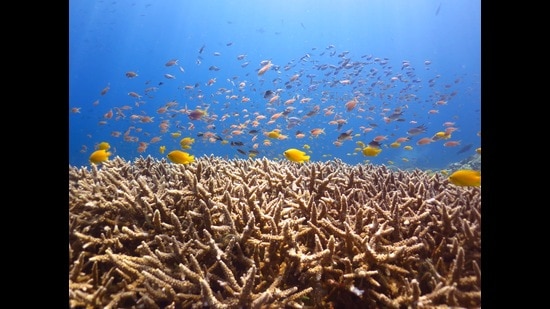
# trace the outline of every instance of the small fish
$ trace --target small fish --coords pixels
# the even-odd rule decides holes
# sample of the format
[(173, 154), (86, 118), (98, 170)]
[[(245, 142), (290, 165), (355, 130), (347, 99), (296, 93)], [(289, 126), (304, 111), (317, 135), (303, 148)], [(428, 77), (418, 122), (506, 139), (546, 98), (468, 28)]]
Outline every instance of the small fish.
[(340, 134), (337, 139), (340, 142), (347, 140), (350, 140), (352, 137), (352, 131), (351, 129), (347, 131)]
[(164, 64), (168, 67), (173, 66), (178, 64), (178, 59), (172, 59), (170, 60)]
[(432, 140), (436, 141), (442, 139), (449, 139), (451, 136), (451, 134), (443, 131), (438, 131), (432, 138)]
[(310, 133), (313, 137), (317, 137), (321, 134), (326, 134), (324, 130), (324, 128), (315, 128), (311, 130), (310, 129)]
[(371, 146), (370, 145), (366, 147), (362, 150), (363, 155), (368, 156), (376, 156), (383, 150), (379, 147), (377, 147)]
[(279, 129), (272, 129), (274, 130), (265, 133), (266, 136), (270, 138), (277, 139), (281, 134)]
[(291, 161), (299, 163), (303, 163), (307, 161), (309, 161), (310, 157), (304, 152), (300, 150), (294, 148), (290, 148), (283, 152), (285, 158)]
[(89, 160), (90, 162), (94, 164), (99, 164), (108, 160), (111, 153), (104, 149), (100, 149), (95, 151), (90, 155)]
[(196, 109), (188, 112), (188, 116), (190, 120), (200, 120), (203, 116), (207, 115), (207, 114), (206, 110)]
[(264, 96), (263, 96), (265, 99), (270, 98), (273, 96), (274, 96), (274, 92), (270, 90), (266, 90), (268, 91), (265, 91)]
[(142, 98), (140, 97), (142, 96), (137, 93), (132, 91), (127, 94), (130, 96), (135, 98), (139, 98), (137, 99)]
[(419, 126), (409, 129), (407, 132), (410, 136), (420, 135), (418, 134), (425, 133), (427, 131), (427, 127), (424, 124)]
[(266, 64), (261, 68), (259, 70), (257, 74), (259, 76), (261, 76), (270, 69), (273, 65), (270, 60), (269, 62), (268, 60), (267, 64)]
[(372, 141), (368, 143), (368, 146), (379, 148), (381, 147), (381, 143), (380, 142), (376, 140), (372, 140)]
[(169, 158), (171, 162), (179, 164), (188, 164), (194, 162), (194, 156), (189, 154), (189, 153), (178, 150), (175, 150), (168, 153), (167, 157)]
[(289, 117), (285, 120), (287, 120), (287, 129), (290, 129), (300, 124), (301, 124), (302, 121), (303, 120), (297, 117)]
[(401, 117), (403, 113), (402, 111), (397, 112), (396, 110), (395, 112), (394, 112), (389, 116), (388, 117), (389, 120), (396, 120), (400, 118), (401, 118)]
[(459, 145), (460, 145), (460, 141), (448, 141), (443, 144), (444, 147), (455, 147)]
[(107, 142), (102, 142), (98, 144), (97, 149), (100, 150), (109, 150), (110, 148), (110, 144)]
[(466, 145), (459, 150), (456, 154), (460, 154), (466, 152), (472, 148), (473, 144), (468, 144)]
[(100, 95), (105, 95), (110, 89), (110, 85), (108, 84), (105, 88), (104, 87), (100, 93)]
[(425, 137), (420, 139), (415, 143), (418, 145), (426, 145), (431, 143), (435, 141), (430, 137)]
[(182, 149), (190, 149), (192, 145), (195, 141), (195, 139), (191, 137), (186, 137), (180, 140), (180, 145)]
[(134, 78), (138, 76), (139, 75), (135, 72), (133, 71), (129, 71), (125, 73), (125, 76), (128, 78)]

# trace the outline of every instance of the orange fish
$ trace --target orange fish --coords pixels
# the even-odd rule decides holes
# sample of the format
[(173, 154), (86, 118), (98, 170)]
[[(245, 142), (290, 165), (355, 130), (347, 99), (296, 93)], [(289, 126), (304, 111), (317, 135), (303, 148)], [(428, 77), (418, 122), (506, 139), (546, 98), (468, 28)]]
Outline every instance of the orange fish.
[(424, 137), (426, 138), (422, 138), (418, 140), (416, 144), (419, 145), (426, 145), (431, 143), (432, 141), (433, 143), (433, 139), (428, 137)]
[(107, 119), (111, 119), (113, 115), (113, 113), (112, 109), (110, 110), (106, 113), (104, 114), (104, 118)]
[(384, 140), (387, 140), (387, 136), (384, 136), (380, 135), (373, 138), (373, 140), (377, 142), (380, 142)]
[(313, 137), (317, 137), (321, 134), (326, 134), (324, 130), (324, 128), (315, 128), (311, 130), (310, 129), (310, 133)]
[(448, 147), (452, 147), (460, 145), (460, 141), (447, 141), (449, 142), (445, 142), (443, 145), (443, 146)]
[(348, 112), (353, 110), (356, 106), (358, 102), (356, 98), (353, 98), (355, 99), (349, 101), (346, 103), (345, 104), (346, 109)]
[(269, 99), (268, 103), (270, 104), (275, 102), (275, 101), (279, 100), (280, 96), (278, 95), (273, 96), (271, 99)]
[(100, 95), (105, 95), (110, 89), (110, 85), (107, 85), (105, 88), (104, 87), (100, 93)]
[(261, 68), (259, 70), (257, 74), (259, 75), (257, 76), (261, 76), (272, 67), (273, 63), (272, 65), (271, 61), (267, 61), (269, 62), (266, 64)]

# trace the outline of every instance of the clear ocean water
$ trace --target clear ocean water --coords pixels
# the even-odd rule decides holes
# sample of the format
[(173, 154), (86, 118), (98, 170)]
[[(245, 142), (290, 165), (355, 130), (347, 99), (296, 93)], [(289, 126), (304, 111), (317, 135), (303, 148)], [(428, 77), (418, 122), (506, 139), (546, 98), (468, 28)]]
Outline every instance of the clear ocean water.
[[(286, 160), (282, 153), (291, 147), (304, 150), (313, 162), (338, 159), (351, 164), (368, 162), (401, 168), (440, 169), (474, 155), (481, 144), (481, 1), (421, 0), (381, 0), (215, 1), (211, 0), (191, 1), (72, 1), (69, 5), (69, 165), (90, 166), (89, 157), (102, 141), (109, 143), (112, 157), (119, 156), (127, 160), (149, 156), (162, 159), (172, 150), (183, 150), (195, 156), (214, 155), (229, 158), (265, 157), (276, 160)], [(376, 156), (365, 156), (362, 151), (370, 143), (383, 150)], [(182, 149), (180, 142), (185, 137), (193, 138), (194, 142), (189, 149)]]

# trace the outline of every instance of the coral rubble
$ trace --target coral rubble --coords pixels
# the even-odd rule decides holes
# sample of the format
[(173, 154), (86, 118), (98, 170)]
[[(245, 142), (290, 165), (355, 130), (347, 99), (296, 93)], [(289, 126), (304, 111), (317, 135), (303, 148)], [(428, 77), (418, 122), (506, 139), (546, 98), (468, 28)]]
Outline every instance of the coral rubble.
[(69, 302), (71, 308), (397, 308), (481, 307), (481, 188), (459, 187), (450, 184), (444, 176), (420, 171), (392, 171), (383, 166), (365, 165), (348, 165), (338, 160), (300, 164), (263, 159), (233, 160), (204, 156), (187, 165), (174, 164), (147, 157), (128, 162), (118, 157), (99, 166), (69, 167)]

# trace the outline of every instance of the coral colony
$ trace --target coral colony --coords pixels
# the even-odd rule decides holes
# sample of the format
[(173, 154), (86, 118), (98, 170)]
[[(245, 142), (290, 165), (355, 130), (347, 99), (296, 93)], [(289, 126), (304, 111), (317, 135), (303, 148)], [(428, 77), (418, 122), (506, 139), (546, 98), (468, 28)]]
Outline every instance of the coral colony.
[(432, 308), (446, 306), (473, 308), (481, 306), (481, 187), (454, 186), (443, 175), (419, 170), (397, 171), (374, 165), (349, 165), (338, 160), (300, 164), (294, 162), (263, 159), (226, 159), (204, 155), (191, 164), (175, 164), (147, 157), (128, 162), (117, 156), (100, 166), (69, 167), (69, 302), (71, 308)]

